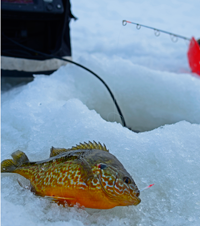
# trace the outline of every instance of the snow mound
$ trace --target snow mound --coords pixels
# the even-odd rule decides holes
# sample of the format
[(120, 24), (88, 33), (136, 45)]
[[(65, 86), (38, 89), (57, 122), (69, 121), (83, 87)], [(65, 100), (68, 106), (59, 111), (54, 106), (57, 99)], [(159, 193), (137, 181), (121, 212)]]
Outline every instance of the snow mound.
[[(91, 108), (102, 101), (106, 103), (108, 107), (111, 101), (107, 92), (102, 94), (103, 89), (93, 77), (85, 79), (85, 72), (77, 72), (73, 66), (61, 68), (50, 77), (46, 76), (36, 77), (34, 81), (24, 86), (16, 88), (2, 94), (2, 160), (9, 158), (11, 153), (19, 149), (27, 154), (30, 160), (40, 160), (48, 158), (51, 146), (67, 148), (84, 141), (95, 140), (106, 144), (111, 153), (117, 157), (132, 176), (140, 189), (150, 184), (155, 183), (153, 187), (141, 193), (141, 202), (138, 206), (118, 207), (108, 210), (98, 210), (60, 207), (46, 199), (35, 195), (19, 186), (17, 179), (22, 180), (20, 175), (2, 174), (2, 195), (2, 221), (4, 226), (19, 225), (70, 225), (110, 225), (170, 225), (173, 219), (173, 225), (198, 225), (200, 221), (199, 213), (200, 209), (199, 199), (200, 195), (199, 185), (200, 159), (199, 151), (200, 141), (200, 126), (184, 121), (171, 125), (164, 126), (149, 132), (135, 133), (117, 123), (107, 122), (93, 110), (89, 110), (85, 103)], [(157, 97), (157, 104), (163, 97), (166, 102), (173, 94), (176, 98), (169, 100), (168, 105), (174, 106), (172, 114), (180, 116), (180, 109), (174, 107), (176, 103), (184, 107), (187, 95), (182, 92), (176, 96), (175, 90), (179, 87), (181, 91), (190, 92), (190, 84), (194, 85), (195, 91), (190, 93), (190, 97), (195, 96), (198, 91), (194, 83), (196, 79), (183, 74), (183, 80), (189, 87), (185, 87), (183, 83), (176, 85), (176, 75), (167, 73), (162, 74), (153, 72), (129, 63), (129, 67), (124, 67), (125, 72), (123, 77), (125, 89), (119, 86), (122, 80), (118, 75), (124, 71), (116, 73), (110, 70), (111, 74), (107, 82), (112, 83), (111, 87), (119, 99), (119, 103), (128, 98), (127, 102), (122, 104), (123, 109), (126, 104), (128, 109), (134, 108), (140, 104), (132, 106), (130, 92), (131, 86), (124, 81), (131, 81), (136, 90), (137, 85), (133, 81), (141, 83), (141, 80), (156, 83)], [(156, 94), (149, 84), (147, 93), (142, 95), (143, 91), (140, 92), (141, 101), (147, 101)], [(191, 116), (188, 111), (183, 118), (187, 116), (194, 122), (196, 113)], [(139, 75), (139, 82), (135, 77), (136, 73), (132, 73), (133, 67)], [(194, 112), (198, 112), (198, 106), (190, 105)], [(157, 107), (154, 111), (158, 116), (162, 111)], [(163, 94), (168, 91), (168, 98)], [(175, 82), (170, 82), (173, 76)], [(170, 92), (166, 84), (170, 85)], [(166, 103), (159, 107), (164, 108)], [(137, 102), (135, 98), (132, 102)], [(127, 68), (130, 68), (129, 74)], [(113, 79), (114, 73), (116, 77)]]

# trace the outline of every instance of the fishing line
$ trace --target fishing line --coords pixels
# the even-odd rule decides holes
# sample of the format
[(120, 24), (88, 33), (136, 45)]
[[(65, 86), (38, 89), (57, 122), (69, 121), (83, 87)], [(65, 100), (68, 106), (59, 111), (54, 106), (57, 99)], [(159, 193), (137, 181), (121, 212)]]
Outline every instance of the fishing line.
[(148, 26), (133, 22), (125, 20), (123, 20), (122, 23), (123, 26), (125, 26), (128, 24), (126, 23), (135, 24), (136, 26), (136, 27), (138, 30), (142, 28), (140, 27), (143, 27), (154, 30), (155, 37), (156, 35), (157, 37), (161, 35), (159, 34), (162, 33), (169, 34), (171, 38), (171, 39), (173, 42), (177, 42), (178, 41), (178, 37), (179, 38), (186, 40), (190, 40), (189, 41), (192, 39), (176, 34), (163, 30)]
[[(66, 61), (84, 69), (92, 74), (101, 81), (108, 91), (116, 107), (122, 122), (122, 124), (123, 126), (128, 128), (125, 121), (124, 117), (120, 108), (112, 92), (109, 87), (105, 82), (104, 80), (91, 70), (84, 66), (71, 60), (65, 59), (61, 57), (59, 57), (52, 55), (41, 52), (25, 46), (24, 45), (19, 43), (8, 37), (3, 33), (1, 34), (8, 40), (16, 45), (17, 45), (27, 50), (40, 55), (43, 56), (50, 58), (53, 58), (61, 60)], [(4, 52), (3, 50), (2, 53)]]
[(150, 185), (140, 190), (140, 192), (141, 192), (153, 186), (155, 184), (150, 184)]

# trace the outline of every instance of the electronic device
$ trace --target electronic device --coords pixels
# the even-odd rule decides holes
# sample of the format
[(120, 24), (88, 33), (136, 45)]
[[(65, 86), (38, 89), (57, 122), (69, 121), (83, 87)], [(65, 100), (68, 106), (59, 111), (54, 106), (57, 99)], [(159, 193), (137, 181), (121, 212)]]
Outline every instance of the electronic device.
[[(70, 0), (1, 0), (1, 44), (2, 66), (2, 74), (6, 76), (12, 72), (14, 76), (18, 75), (16, 71), (29, 73), (30, 69), (35, 74), (45, 71), (50, 71), (58, 67), (56, 62), (52, 62), (52, 57), (71, 57), (71, 52), (70, 29), (69, 25), (71, 18), (77, 19), (72, 14), (70, 8), (71, 7)], [(45, 54), (37, 54), (39, 52)]]
[(62, 0), (21, 0), (1, 0), (1, 9), (4, 10), (9, 11), (28, 12), (34, 12), (60, 14), (64, 12), (64, 8), (63, 5)]

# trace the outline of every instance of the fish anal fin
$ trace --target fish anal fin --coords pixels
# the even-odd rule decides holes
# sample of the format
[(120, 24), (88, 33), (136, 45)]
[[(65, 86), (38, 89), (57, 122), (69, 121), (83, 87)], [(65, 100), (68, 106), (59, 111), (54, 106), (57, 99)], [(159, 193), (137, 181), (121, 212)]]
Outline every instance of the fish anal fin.
[(83, 149), (87, 149), (91, 150), (94, 149), (98, 149), (100, 150), (109, 152), (109, 151), (106, 147), (104, 143), (103, 146), (100, 142), (96, 143), (94, 140), (93, 142), (89, 141), (88, 143), (84, 142), (85, 143), (79, 143), (81, 144), (72, 147), (71, 150)]
[(62, 148), (58, 148), (52, 147), (50, 150), (50, 157), (53, 157), (63, 152), (66, 152), (70, 150), (68, 149)]
[(13, 157), (13, 161), (15, 165), (20, 166), (25, 163), (28, 163), (29, 161), (29, 160), (25, 153), (19, 150), (13, 153), (12, 154), (11, 156)]

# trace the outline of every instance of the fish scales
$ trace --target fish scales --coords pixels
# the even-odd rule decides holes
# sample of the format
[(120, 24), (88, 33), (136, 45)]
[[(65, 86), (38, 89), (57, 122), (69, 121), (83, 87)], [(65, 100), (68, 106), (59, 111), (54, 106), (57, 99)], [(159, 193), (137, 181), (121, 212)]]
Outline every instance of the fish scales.
[(1, 165), (1, 172), (8, 172), (17, 173), (25, 177), (30, 181), (32, 189), (36, 195), (45, 196), (51, 198), (55, 202), (63, 204), (67, 203), (69, 206), (73, 206), (78, 203), (80, 206), (84, 206), (90, 208), (108, 209), (117, 206), (137, 205), (141, 201), (139, 197), (140, 193), (134, 181), (130, 175), (119, 161), (114, 155), (110, 154), (105, 145), (94, 142), (90, 142), (88, 143), (80, 144), (70, 149), (60, 148), (51, 148), (50, 158), (42, 161), (34, 162), (30, 162), (25, 154), (20, 151), (15, 152), (12, 154), (13, 160), (4, 160)]
[(81, 168), (79, 165), (72, 163), (74, 162), (69, 162), (59, 163), (55, 161), (56, 162), (51, 162), (47, 164), (45, 163), (36, 165), (28, 168), (24, 167), (19, 167), (16, 171), (16, 173), (20, 173), (28, 179), (30, 176), (30, 180), (33, 186), (38, 190), (40, 190), (36, 188), (41, 186), (43, 191), (46, 187), (64, 186), (70, 189), (72, 189), (80, 185), (83, 186), (84, 182), (82, 179), (81, 174)]

